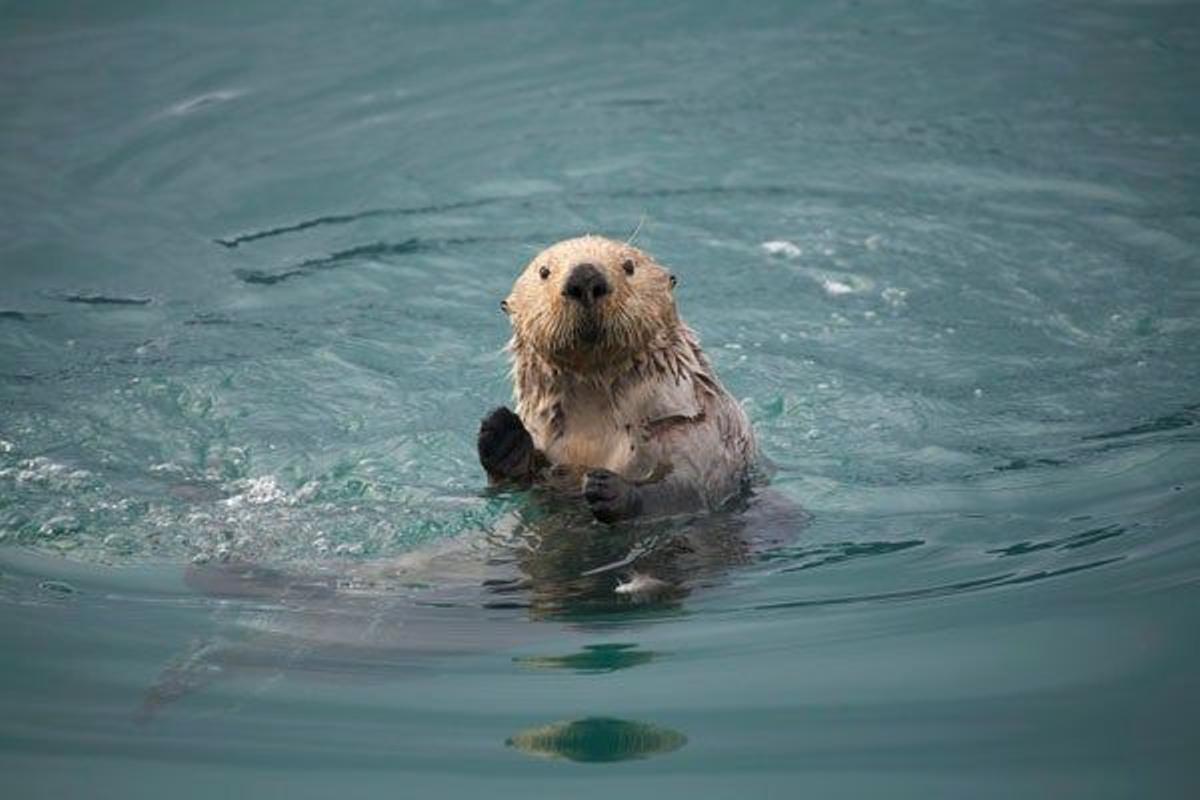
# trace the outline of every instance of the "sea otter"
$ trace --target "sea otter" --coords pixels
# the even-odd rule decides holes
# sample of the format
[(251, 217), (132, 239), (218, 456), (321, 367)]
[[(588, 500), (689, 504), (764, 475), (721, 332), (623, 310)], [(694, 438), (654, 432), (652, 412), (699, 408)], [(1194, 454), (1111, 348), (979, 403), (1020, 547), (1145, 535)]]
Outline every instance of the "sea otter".
[[(223, 636), (201, 642), (166, 666), (158, 682), (147, 691), (142, 717), (149, 718), (175, 699), (239, 667), (317, 674), (393, 675), (416, 655), (438, 658), (554, 635), (558, 629), (529, 627), (525, 620), (576, 619), (645, 603), (676, 606), (697, 583), (710, 583), (729, 566), (750, 562), (754, 552), (789, 539), (805, 520), (793, 506), (759, 495), (734, 513), (616, 528), (604, 536), (553, 535), (575, 528), (587, 512), (604, 522), (720, 509), (746, 489), (756, 458), (755, 439), (743, 409), (721, 385), (694, 332), (679, 319), (673, 296), (674, 277), (650, 256), (629, 244), (591, 236), (560, 242), (541, 253), (525, 269), (502, 306), (512, 322), (511, 355), (516, 413), (498, 407), (483, 420), (478, 439), (480, 459), (492, 482), (571, 489), (557, 509), (516, 510), (495, 532), (468, 531), (432, 547), (377, 562), (342, 564), (311, 574), (234, 560), (191, 566), (187, 583), (211, 597), (258, 599), (224, 624)], [(554, 725), (513, 737), (512, 745), (536, 751)], [(599, 656), (586, 649), (578, 663)], [(574, 499), (582, 492), (587, 511)]]
[(500, 406), (483, 418), (478, 437), (479, 458), (492, 484), (571, 486), (582, 495), (595, 518), (603, 522), (719, 509), (745, 490), (757, 452), (753, 432), (743, 409), (721, 384), (694, 331), (679, 318), (673, 294), (676, 278), (645, 252), (629, 244), (597, 236), (586, 236), (555, 243), (529, 262), (501, 306), (512, 324), (510, 351), (516, 413)]

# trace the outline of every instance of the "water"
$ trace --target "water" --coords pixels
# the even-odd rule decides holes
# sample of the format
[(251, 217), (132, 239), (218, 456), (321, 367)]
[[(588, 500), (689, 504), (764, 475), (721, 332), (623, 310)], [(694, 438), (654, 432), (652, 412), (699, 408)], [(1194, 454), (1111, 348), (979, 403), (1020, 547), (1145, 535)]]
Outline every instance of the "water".
[[(412, 4), (7, 4), (0, 14), (0, 628), (0, 761), (11, 796), (468, 796), (1194, 796), (1200, 579), (1200, 215), (1200, 16), (1186, 3), (822, 3), (803, 4)], [(579, 574), (638, 545), (636, 535), (550, 537), (549, 557), (522, 562), (518, 545), (548, 525), (530, 497), (486, 494), (472, 442), (479, 417), (508, 396), (499, 302), (521, 265), (542, 245), (587, 231), (626, 237), (640, 224), (639, 243), (680, 274), (679, 300), (730, 389), (745, 402), (776, 475), (748, 511), (705, 523), (747, 543), (740, 557), (682, 563), (683, 594), (636, 606)]]

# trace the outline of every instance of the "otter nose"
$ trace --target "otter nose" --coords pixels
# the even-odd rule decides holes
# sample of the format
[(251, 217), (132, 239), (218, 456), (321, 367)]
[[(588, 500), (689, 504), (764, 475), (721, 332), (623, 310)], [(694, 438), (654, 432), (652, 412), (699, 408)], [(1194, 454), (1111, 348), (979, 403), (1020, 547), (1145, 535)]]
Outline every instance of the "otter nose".
[(569, 274), (562, 290), (563, 295), (581, 303), (584, 307), (589, 308), (594, 303), (610, 292), (610, 287), (603, 273), (594, 265), (590, 263), (580, 263), (575, 266)]

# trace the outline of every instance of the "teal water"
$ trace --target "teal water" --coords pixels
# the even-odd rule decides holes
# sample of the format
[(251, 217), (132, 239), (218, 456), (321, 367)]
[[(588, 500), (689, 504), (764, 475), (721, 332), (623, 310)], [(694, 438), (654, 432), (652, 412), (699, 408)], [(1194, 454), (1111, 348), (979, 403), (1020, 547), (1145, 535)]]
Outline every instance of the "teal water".
[[(820, 3), (590, 4), (49, 3), (0, 5), (0, 764), (8, 797), (417, 796), (1193, 797), (1199, 788), (1200, 558), (1200, 13), (1188, 3)], [(745, 512), (701, 523), (745, 544), (733, 558), (682, 560), (677, 595), (641, 605), (610, 592), (616, 570), (584, 574), (647, 546), (642, 533), (565, 526), (557, 538), (533, 497), (486, 493), (473, 442), (479, 417), (508, 397), (499, 299), (536, 249), (586, 231), (627, 238), (640, 225), (637, 241), (680, 275), (679, 302), (729, 387), (746, 405), (775, 474)]]

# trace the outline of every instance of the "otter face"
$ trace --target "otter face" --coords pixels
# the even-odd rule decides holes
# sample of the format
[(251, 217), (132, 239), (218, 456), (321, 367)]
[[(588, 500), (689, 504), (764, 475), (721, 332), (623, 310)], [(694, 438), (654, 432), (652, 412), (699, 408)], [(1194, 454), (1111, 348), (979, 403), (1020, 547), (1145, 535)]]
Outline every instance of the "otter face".
[(513, 350), (529, 349), (550, 360), (577, 369), (602, 365), (627, 354), (645, 351), (655, 340), (673, 331), (679, 325), (672, 290), (676, 280), (649, 255), (630, 245), (593, 235), (562, 241), (544, 250), (527, 265), (502, 305), (514, 329)]

